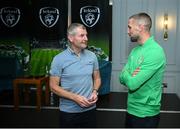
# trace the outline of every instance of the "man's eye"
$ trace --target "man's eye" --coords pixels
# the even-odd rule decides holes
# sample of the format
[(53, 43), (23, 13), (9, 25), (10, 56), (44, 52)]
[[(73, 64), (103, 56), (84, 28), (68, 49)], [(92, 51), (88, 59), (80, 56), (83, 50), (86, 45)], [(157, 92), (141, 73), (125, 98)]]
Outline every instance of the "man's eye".
[(80, 35), (80, 37), (85, 37), (87, 35)]

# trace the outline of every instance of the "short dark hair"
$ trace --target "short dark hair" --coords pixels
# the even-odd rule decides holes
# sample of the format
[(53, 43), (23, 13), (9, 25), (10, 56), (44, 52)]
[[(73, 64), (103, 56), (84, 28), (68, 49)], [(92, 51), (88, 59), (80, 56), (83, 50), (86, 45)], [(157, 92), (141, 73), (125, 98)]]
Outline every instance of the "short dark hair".
[(146, 13), (142, 12), (142, 13), (135, 14), (129, 17), (129, 19), (133, 19), (137, 21), (137, 23), (145, 26), (146, 30), (150, 31), (150, 30), (152, 26), (152, 21), (150, 16)]

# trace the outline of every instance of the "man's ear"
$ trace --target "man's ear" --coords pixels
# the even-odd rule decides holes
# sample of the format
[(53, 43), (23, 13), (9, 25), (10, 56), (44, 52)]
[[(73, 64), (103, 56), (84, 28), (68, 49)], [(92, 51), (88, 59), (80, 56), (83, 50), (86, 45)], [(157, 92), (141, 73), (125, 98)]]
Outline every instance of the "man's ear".
[(73, 36), (69, 35), (68, 34), (68, 39), (71, 43), (73, 40)]
[(138, 30), (140, 33), (143, 29), (144, 31), (144, 25), (139, 25)]

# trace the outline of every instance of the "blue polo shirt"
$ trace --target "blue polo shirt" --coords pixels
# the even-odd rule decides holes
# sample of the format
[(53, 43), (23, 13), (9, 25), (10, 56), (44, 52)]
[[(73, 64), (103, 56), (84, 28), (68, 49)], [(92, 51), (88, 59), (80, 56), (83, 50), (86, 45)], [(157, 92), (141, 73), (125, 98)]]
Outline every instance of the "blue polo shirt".
[[(94, 70), (98, 70), (99, 68), (98, 61), (96, 55), (92, 52), (88, 50), (84, 49), (80, 54), (80, 56), (78, 56), (68, 47), (67, 49), (54, 57), (52, 62), (51, 64), (50, 75), (53, 76), (57, 76), (61, 78), (60, 84), (59, 84), (62, 88), (66, 90), (83, 96), (87, 98), (89, 98), (92, 93), (93, 87), (93, 80), (92, 75)], [(80, 107), (77, 103), (68, 99), (62, 98), (60, 96), (60, 106), (59, 106), (61, 111), (72, 113), (75, 113), (87, 111), (96, 107), (96, 105), (90, 106), (92, 107), (84, 108)]]

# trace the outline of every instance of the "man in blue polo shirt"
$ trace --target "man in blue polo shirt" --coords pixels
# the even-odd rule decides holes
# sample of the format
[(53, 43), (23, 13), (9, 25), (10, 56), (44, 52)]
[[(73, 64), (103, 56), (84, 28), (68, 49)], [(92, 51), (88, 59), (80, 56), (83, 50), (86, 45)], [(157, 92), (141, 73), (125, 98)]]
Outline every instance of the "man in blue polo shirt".
[(67, 33), (67, 37), (69, 41), (69, 46), (66, 50), (59, 54), (55, 56), (51, 64), (50, 77), (50, 85), (51, 91), (55, 93), (56, 95), (60, 96), (60, 105), (59, 103), (60, 111), (60, 127), (96, 127), (96, 103), (98, 99), (98, 90), (101, 84), (98, 62), (96, 55), (92, 52), (86, 49), (88, 40), (87, 35), (87, 31), (83, 24), (76, 23), (72, 23), (68, 28)]

